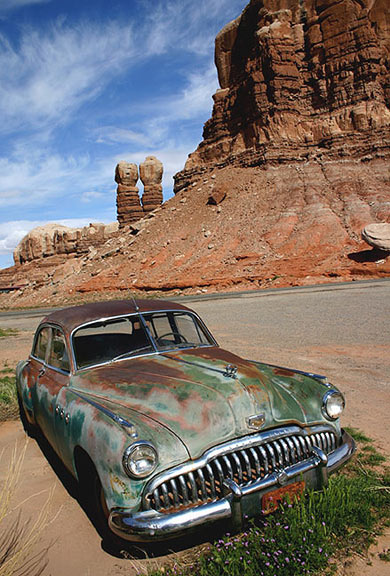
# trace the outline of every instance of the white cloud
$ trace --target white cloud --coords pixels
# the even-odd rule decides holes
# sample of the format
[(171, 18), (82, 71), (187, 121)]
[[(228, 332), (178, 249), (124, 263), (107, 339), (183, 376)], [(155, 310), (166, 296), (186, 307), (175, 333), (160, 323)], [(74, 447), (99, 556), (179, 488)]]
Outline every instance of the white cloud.
[(96, 143), (103, 144), (118, 144), (116, 143), (125, 144), (132, 143), (139, 144), (144, 146), (148, 144), (148, 137), (140, 132), (136, 132), (128, 129), (119, 128), (114, 126), (102, 126), (97, 129), (94, 132), (96, 139)]
[(207, 112), (210, 113), (212, 108), (213, 103), (212, 96), (215, 92), (218, 86), (216, 72), (214, 67), (210, 67), (199, 73), (193, 73), (188, 76), (188, 85), (183, 89), (182, 93), (172, 100), (168, 105), (168, 114), (179, 119), (190, 119)]
[(0, 206), (8, 207), (12, 205), (21, 205), (26, 206), (39, 203), (47, 198), (62, 194), (68, 190), (72, 190), (74, 185), (82, 182), (82, 174), (86, 172), (90, 161), (87, 156), (79, 158), (70, 157), (64, 158), (58, 155), (52, 155), (39, 151), (35, 151), (21, 159), (0, 158)]
[(149, 6), (147, 24), (151, 31), (149, 39), (149, 49), (152, 54), (161, 54), (169, 48), (180, 46), (183, 50), (203, 55), (208, 53), (213, 47), (216, 33), (220, 30), (214, 30), (215, 22), (223, 18), (225, 25), (231, 19), (237, 17), (246, 4), (247, 0), (199, 0), (195, 2), (191, 0), (168, 0), (161, 1), (149, 0), (143, 3)]
[(42, 31), (34, 30), (24, 30), (19, 45), (15, 47), (4, 37), (0, 37), (0, 113), (2, 117), (1, 131), (5, 132), (28, 127), (39, 128), (63, 122), (85, 102), (94, 98), (107, 86), (114, 76), (122, 73), (130, 63), (134, 52), (133, 33), (130, 25), (116, 22), (97, 24), (85, 22), (71, 27), (64, 22), (58, 21)]
[(0, 9), (0, 17), (6, 13), (16, 9), (21, 8), (25, 6), (38, 4), (47, 3), (51, 2), (51, 0), (1, 0)]
[[(178, 142), (182, 137), (179, 133), (186, 121), (196, 122), (201, 129), (202, 124), (211, 114), (213, 104), (212, 95), (218, 87), (216, 73), (213, 67), (209, 67), (201, 72), (191, 73), (187, 76), (187, 81), (179, 91), (168, 96), (156, 98), (151, 98), (132, 107), (133, 118), (137, 118), (138, 131), (126, 130), (112, 126), (105, 126), (95, 131), (97, 144), (121, 144), (125, 146), (131, 143), (136, 149), (151, 150), (167, 146), (172, 148), (177, 144), (180, 149), (183, 145), (183, 141)], [(188, 150), (192, 151), (194, 143), (188, 142)], [(130, 118), (127, 123), (131, 124)]]
[[(64, 18), (48, 25), (43, 29), (22, 28), (20, 42), (12, 44), (5, 36), (0, 36), (0, 113), (2, 120), (0, 130), (4, 135), (17, 129), (53, 127), (59, 124), (64, 124), (83, 104), (96, 98), (110, 83), (116, 77), (126, 74), (131, 67), (148, 58), (171, 51), (184, 50), (202, 55), (209, 54), (215, 38), (215, 19), (223, 13), (227, 18), (237, 15), (245, 0), (202, 0), (196, 3), (191, 0), (166, 0), (157, 2), (146, 0), (143, 4), (147, 17), (140, 26), (135, 27), (131, 21), (120, 21), (110, 20), (103, 23), (83, 21), (71, 25)], [(6, 0), (8, 6), (20, 4), (29, 0)]]

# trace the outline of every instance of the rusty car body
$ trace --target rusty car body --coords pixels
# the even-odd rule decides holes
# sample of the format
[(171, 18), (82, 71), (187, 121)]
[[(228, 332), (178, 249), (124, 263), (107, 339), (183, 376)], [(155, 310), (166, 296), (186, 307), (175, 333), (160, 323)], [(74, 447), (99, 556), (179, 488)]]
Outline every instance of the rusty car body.
[(107, 301), (53, 312), (41, 322), (36, 332), (30, 357), (17, 365), (17, 389), (22, 417), (27, 428), (38, 427), (71, 473), (84, 487), (112, 533), (131, 541), (151, 541), (179, 536), (193, 529), (221, 521), (239, 530), (245, 518), (257, 517), (273, 509), (280, 499), (299, 493), (304, 489), (325, 486), (329, 475), (348, 460), (354, 451), (353, 439), (340, 428), (339, 417), (344, 407), (343, 395), (323, 377), (243, 359), (220, 348), (199, 317), (185, 306), (164, 301)]

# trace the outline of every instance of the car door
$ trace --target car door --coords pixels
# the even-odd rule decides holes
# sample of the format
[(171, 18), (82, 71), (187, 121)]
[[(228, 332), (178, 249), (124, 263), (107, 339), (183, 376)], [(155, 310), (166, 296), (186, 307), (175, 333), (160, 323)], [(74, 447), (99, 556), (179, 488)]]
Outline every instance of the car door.
[(28, 388), (28, 395), (24, 399), (25, 405), (28, 411), (33, 415), (36, 422), (40, 421), (40, 411), (37, 393), (37, 385), (40, 377), (45, 373), (46, 365), (46, 357), (48, 353), (48, 347), (51, 334), (51, 330), (50, 326), (44, 325), (39, 327), (36, 333), (31, 354), (28, 362), (25, 367), (24, 371), (27, 376)]
[(58, 395), (63, 388), (68, 386), (70, 374), (69, 357), (64, 335), (60, 327), (54, 326), (49, 326), (50, 332), (44, 365), (39, 370), (35, 385), (36, 393), (36, 406), (35, 410), (37, 422), (46, 438), (57, 452), (60, 453), (58, 438), (58, 428), (65, 419), (65, 412), (63, 408), (59, 408), (57, 399)]

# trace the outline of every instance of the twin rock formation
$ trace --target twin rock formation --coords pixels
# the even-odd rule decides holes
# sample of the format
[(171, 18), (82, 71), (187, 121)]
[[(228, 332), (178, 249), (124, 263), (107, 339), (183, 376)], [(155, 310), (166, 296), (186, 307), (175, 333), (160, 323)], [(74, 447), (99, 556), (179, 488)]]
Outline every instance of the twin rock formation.
[[(115, 180), (118, 184), (117, 189), (117, 218), (119, 223), (119, 227), (122, 228), (140, 219), (146, 214), (156, 209), (161, 205), (163, 200), (162, 185), (163, 165), (155, 156), (148, 156), (139, 168), (139, 175), (137, 165), (135, 164), (122, 161), (116, 166), (115, 175)], [(142, 197), (142, 206), (140, 200), (138, 187), (136, 186), (139, 176), (142, 182), (144, 186), (144, 191)]]

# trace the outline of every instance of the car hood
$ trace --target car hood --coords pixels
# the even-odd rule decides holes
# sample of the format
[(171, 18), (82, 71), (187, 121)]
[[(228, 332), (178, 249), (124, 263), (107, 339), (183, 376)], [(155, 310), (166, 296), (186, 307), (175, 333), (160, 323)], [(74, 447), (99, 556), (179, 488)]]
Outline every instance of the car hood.
[[(72, 378), (71, 387), (90, 395), (103, 405), (115, 406), (119, 415), (130, 420), (134, 411), (154, 420), (171, 431), (183, 442), (192, 458), (198, 457), (207, 449), (217, 444), (254, 432), (259, 428), (250, 427), (248, 419), (254, 416), (263, 415), (265, 422), (262, 428), (268, 428), (290, 423), (305, 425), (324, 421), (321, 412), (322, 397), (326, 389), (322, 383), (305, 375), (263, 364), (247, 361), (218, 347), (207, 347), (152, 355), (115, 362), (111, 364), (82, 371)], [(234, 377), (228, 375), (226, 369), (229, 364), (237, 369)]]

